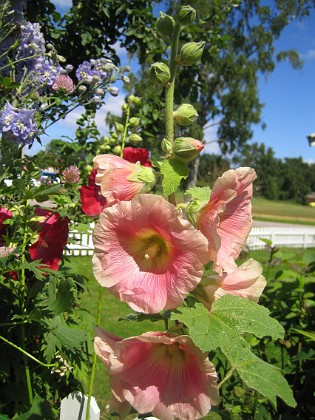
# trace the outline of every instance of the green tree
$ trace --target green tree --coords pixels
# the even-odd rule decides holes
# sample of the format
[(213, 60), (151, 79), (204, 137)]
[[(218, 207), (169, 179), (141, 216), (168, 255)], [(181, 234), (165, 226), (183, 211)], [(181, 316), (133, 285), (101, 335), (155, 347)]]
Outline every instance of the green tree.
[(269, 199), (282, 199), (283, 181), (283, 175), (284, 171), (283, 166), (283, 162), (279, 159), (275, 157), (274, 151), (272, 148), (268, 148), (263, 144), (256, 143), (248, 144), (243, 147), (241, 152), (233, 157), (233, 160), (235, 164), (243, 166), (250, 166), (254, 168), (257, 174), (257, 179), (254, 184), (256, 193), (257, 194)]

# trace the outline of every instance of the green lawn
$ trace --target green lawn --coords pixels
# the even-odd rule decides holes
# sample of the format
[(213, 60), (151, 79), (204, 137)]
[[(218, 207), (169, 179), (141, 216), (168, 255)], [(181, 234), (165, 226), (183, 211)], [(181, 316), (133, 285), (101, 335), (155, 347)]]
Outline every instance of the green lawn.
[(257, 220), (279, 221), (283, 222), (292, 223), (299, 223), (304, 224), (315, 225), (315, 207), (305, 206), (297, 204), (292, 202), (284, 201), (273, 201), (258, 197), (254, 197), (252, 201), (253, 207), (253, 218)]

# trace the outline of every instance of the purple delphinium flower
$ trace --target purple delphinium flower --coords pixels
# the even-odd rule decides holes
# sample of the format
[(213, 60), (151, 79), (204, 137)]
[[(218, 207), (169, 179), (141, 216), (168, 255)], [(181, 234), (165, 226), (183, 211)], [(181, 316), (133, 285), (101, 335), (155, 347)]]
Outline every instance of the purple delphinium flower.
[(116, 67), (110, 60), (103, 58), (98, 59), (92, 59), (88, 62), (89, 61), (85, 61), (79, 65), (76, 72), (76, 76), (79, 81), (86, 82), (90, 84), (93, 80), (95, 81), (100, 80), (104, 80), (108, 79), (113, 71)]
[(36, 76), (40, 81), (41, 84), (45, 84), (49, 86), (52, 86), (55, 81), (56, 77), (61, 73), (61, 68), (59, 65), (57, 66), (54, 65), (51, 60), (39, 60), (35, 65), (34, 67)]
[(32, 144), (35, 136), (39, 131), (34, 120), (34, 116), (35, 110), (20, 109), (14, 108), (11, 104), (7, 103), (3, 110), (0, 113), (0, 131), (9, 134), (9, 138), (18, 143), (28, 144)]
[(37, 23), (32, 23), (29, 22), (25, 25), (21, 25), (21, 34), (18, 45), (16, 57), (16, 60), (27, 59), (27, 58), (35, 55), (38, 56), (24, 61), (24, 60), (19, 64), (23, 66), (26, 65), (28, 69), (32, 69), (37, 61), (44, 56), (45, 52), (45, 41), (43, 35), (40, 31), (40, 25)]

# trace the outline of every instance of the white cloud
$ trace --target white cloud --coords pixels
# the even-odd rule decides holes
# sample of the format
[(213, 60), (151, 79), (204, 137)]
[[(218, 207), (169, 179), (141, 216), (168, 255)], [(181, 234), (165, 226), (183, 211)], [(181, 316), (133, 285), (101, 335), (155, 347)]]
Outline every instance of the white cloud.
[(309, 49), (306, 53), (302, 54), (301, 53), (301, 57), (304, 61), (305, 60), (315, 59), (315, 49)]

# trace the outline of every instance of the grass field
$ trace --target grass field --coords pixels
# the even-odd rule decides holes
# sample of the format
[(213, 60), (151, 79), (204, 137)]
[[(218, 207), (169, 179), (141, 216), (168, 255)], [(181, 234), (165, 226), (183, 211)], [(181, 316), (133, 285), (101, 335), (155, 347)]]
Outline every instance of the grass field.
[(258, 197), (254, 197), (252, 201), (253, 207), (253, 218), (257, 220), (277, 221), (279, 222), (294, 223), (311, 225), (315, 225), (315, 207), (305, 206), (300, 205), (292, 202), (284, 201), (273, 201)]

